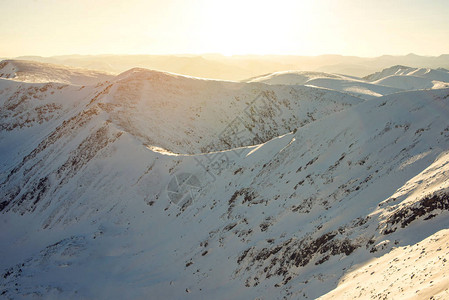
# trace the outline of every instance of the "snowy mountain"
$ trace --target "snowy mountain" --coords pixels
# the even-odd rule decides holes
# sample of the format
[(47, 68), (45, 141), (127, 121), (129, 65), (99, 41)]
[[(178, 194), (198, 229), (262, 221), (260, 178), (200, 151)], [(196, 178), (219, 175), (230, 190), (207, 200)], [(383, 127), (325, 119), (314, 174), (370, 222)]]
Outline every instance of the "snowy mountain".
[[(449, 297), (445, 267), (449, 254), (447, 236), (449, 209), (449, 88), (402, 92), (346, 76), (305, 73), (289, 73), (285, 82), (262, 83), (279, 77), (270, 75), (244, 82), (208, 80), (137, 68), (92, 84), (22, 82), (17, 79), (0, 79), (1, 130), (0, 135), (0, 221), (2, 225), (0, 256), (0, 292), (4, 298), (189, 299), (304, 299), (342, 297), (376, 298), (431, 297), (443, 299)], [(374, 94), (363, 99), (337, 88), (310, 86), (309, 81), (330, 79), (367, 85)]]
[(363, 78), (359, 78), (352, 76), (319, 72), (289, 71), (285, 72), (277, 72), (253, 78), (247, 80), (247, 82), (261, 82), (273, 85), (304, 85), (329, 89), (344, 92), (367, 100), (401, 91), (428, 89), (440, 89), (449, 87), (449, 71), (442, 68), (437, 69), (423, 68), (414, 68), (397, 65), (367, 76)]
[(251, 84), (200, 79), (141, 69), (132, 69), (116, 77), (107, 95), (98, 101), (98, 106), (107, 111), (112, 122), (139, 139), (146, 144), (160, 147), (175, 153), (188, 154), (225, 150), (262, 143), (292, 130), (355, 104), (361, 103), (361, 99), (336, 92), (307, 87), (275, 86), (268, 86), (264, 84)]
[(414, 54), (399, 56), (385, 55), (378, 57), (364, 57), (333, 55), (303, 56), (287, 55), (240, 55), (226, 56), (213, 54), (189, 55), (90, 55), (67, 55), (47, 57), (35, 56), (25, 56), (14, 58), (22, 60), (30, 60), (67, 66), (101, 70), (107, 72), (120, 73), (135, 67), (139, 67), (156, 70), (161, 70), (193, 76), (229, 80), (240, 80), (268, 73), (291, 70), (314, 71), (343, 74), (362, 77), (394, 65), (403, 65), (412, 67), (449, 68), (449, 53), (438, 56), (421, 56)]
[(114, 76), (105, 72), (89, 70), (77, 68), (73, 68), (60, 65), (30, 61), (18, 60), (5, 60), (0, 63), (0, 78), (5, 78), (12, 79), (23, 82), (42, 83), (54, 82), (77, 85), (94, 85), (101, 81), (108, 80)]
[(344, 92), (367, 100), (396, 92), (401, 90), (400, 88), (390, 87), (379, 84), (372, 84), (354, 76), (348, 76), (337, 74), (333, 74), (317, 72), (288, 71), (290, 72), (278, 72), (254, 78), (247, 80), (250, 82), (261, 82), (273, 85), (304, 85), (334, 90)]
[(445, 69), (437, 69), (437, 70), (426, 68), (412, 68), (398, 65), (385, 69), (380, 72), (375, 73), (363, 78), (375, 84), (392, 87), (404, 90), (430, 89), (435, 88), (445, 88), (449, 87), (449, 71)]
[(414, 68), (400, 65), (396, 65), (391, 67), (367, 76), (363, 78), (371, 82), (386, 78), (386, 77), (394, 75), (399, 76), (411, 76), (425, 78), (438, 81), (445, 82), (449, 82), (449, 71), (443, 68), (436, 69), (424, 68)]

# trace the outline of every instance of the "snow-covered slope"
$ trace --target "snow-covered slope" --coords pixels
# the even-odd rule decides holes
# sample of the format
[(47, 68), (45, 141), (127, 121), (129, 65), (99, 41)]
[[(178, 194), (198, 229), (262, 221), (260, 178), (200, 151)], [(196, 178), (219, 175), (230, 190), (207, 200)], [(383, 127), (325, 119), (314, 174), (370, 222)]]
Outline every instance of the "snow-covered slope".
[(298, 71), (278, 72), (249, 79), (246, 82), (262, 82), (273, 85), (304, 85), (329, 89), (347, 93), (367, 100), (401, 91), (412, 90), (449, 88), (449, 72), (445, 69), (414, 68), (397, 65), (367, 76), (363, 78), (359, 78), (337, 74), (331, 74), (319, 72), (306, 72)]
[(310, 80), (319, 79), (342, 79), (346, 77), (341, 75), (321, 72), (296, 71), (284, 71), (280, 72), (271, 73), (256, 77), (245, 80), (248, 82), (262, 82), (272, 84), (297, 85), (302, 85), (307, 84)]
[(107, 112), (113, 123), (141, 140), (145, 144), (157, 146), (176, 153), (199, 153), (229, 149), (262, 143), (313, 121), (363, 101), (342, 93), (326, 90), (300, 86), (271, 86), (259, 83), (252, 84), (199, 79), (143, 69), (133, 69), (118, 76), (114, 81), (107, 95), (98, 101), (99, 107)]
[(438, 232), (418, 243), (397, 248), (379, 258), (371, 260), (363, 266), (359, 266), (352, 272), (346, 275), (340, 282), (337, 288), (319, 299), (374, 299), (378, 298), (397, 299), (449, 299), (449, 278), (447, 275), (447, 266), (449, 258), (449, 230), (445, 229)]
[(449, 71), (444, 69), (416, 68), (407, 67), (398, 65), (388, 68), (376, 73), (364, 77), (364, 79), (374, 84), (392, 87), (404, 90), (433, 89), (444, 88), (449, 87)]
[(269, 74), (254, 78), (249, 79), (248, 82), (261, 82), (274, 85), (304, 85), (329, 89), (343, 92), (365, 99), (370, 99), (389, 94), (400, 91), (401, 89), (393, 87), (383, 86), (379, 84), (371, 84), (359, 78), (337, 74), (333, 74), (318, 72), (291, 71), (287, 72), (280, 72)]
[(400, 65), (396, 65), (391, 67), (375, 73), (364, 77), (367, 81), (373, 82), (393, 75), (402, 76), (413, 76), (417, 77), (426, 78), (430, 80), (445, 82), (449, 82), (449, 71), (443, 68), (436, 69), (424, 68), (414, 68)]
[(428, 78), (409, 75), (391, 75), (373, 82), (375, 84), (392, 87), (404, 90), (432, 89), (445, 88), (449, 87), (449, 82), (445, 82), (428, 79)]
[[(447, 177), (449, 162), (449, 89), (401, 92), (366, 101), (335, 91), (311, 87), (203, 80), (140, 69), (133, 69), (101, 84), (82, 88), (72, 85), (18, 83), (10, 80), (0, 80), (2, 114), (0, 188), (1, 231), (0, 266), (2, 277), (0, 292), (6, 298), (78, 298), (123, 299), (160, 298), (181, 299), (316, 298), (334, 290), (335, 295), (345, 295), (357, 287), (358, 277), (353, 277), (361, 266), (373, 259), (382, 265), (407, 246), (415, 252), (414, 245), (432, 236), (439, 237), (449, 225), (449, 188)], [(424, 270), (432, 259), (432, 276), (437, 287), (444, 283), (444, 259), (436, 259), (434, 254), (415, 263), (416, 270)], [(41, 103), (59, 105), (48, 118), (29, 117)], [(372, 270), (384, 274), (372, 279), (380, 285), (365, 290), (380, 293), (386, 270)], [(21, 114), (31, 120), (23, 125), (8, 127)], [(426, 240), (430, 253), (440, 253)], [(406, 283), (394, 283), (408, 292)], [(410, 270), (414, 264), (400, 261)], [(435, 289), (430, 294), (445, 296)]]
[(4, 60), (0, 62), (0, 78), (6, 78), (24, 82), (41, 83), (55, 82), (60, 83), (78, 85), (94, 85), (98, 83), (112, 78), (113, 75), (104, 72), (75, 68), (71, 68), (66, 66), (22, 60)]

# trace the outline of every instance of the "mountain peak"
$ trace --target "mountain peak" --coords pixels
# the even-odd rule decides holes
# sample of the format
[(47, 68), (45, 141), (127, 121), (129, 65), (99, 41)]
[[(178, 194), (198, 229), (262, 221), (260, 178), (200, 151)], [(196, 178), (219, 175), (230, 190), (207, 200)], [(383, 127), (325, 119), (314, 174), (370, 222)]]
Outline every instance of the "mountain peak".
[[(312, 72), (283, 72), (262, 76), (265, 83), (201, 80), (175, 74), (140, 68), (133, 68), (111, 79), (81, 86), (73, 83), (76, 73), (87, 81), (86, 72), (43, 65), (31, 70), (30, 64), (2, 62), (3, 69), (21, 66), (15, 79), (0, 79), (0, 221), (1, 225), (0, 290), (4, 298), (42, 297), (104, 299), (174, 298), (179, 299), (280, 299), (284, 298), (315, 299), (328, 293), (329, 298), (384, 296), (393, 298), (447, 296), (446, 262), (449, 258), (447, 231), (449, 224), (449, 100), (449, 89), (436, 86), (435, 76), (447, 74), (444, 70), (403, 68), (395, 66), (373, 83), (351, 76)], [(73, 80), (70, 84), (30, 83), (19, 80), (32, 75)], [(390, 82), (414, 83), (408, 90), (384, 86)], [(416, 83), (433, 83), (430, 90), (416, 90)], [(299, 78), (307, 80), (302, 84), (293, 81)]]

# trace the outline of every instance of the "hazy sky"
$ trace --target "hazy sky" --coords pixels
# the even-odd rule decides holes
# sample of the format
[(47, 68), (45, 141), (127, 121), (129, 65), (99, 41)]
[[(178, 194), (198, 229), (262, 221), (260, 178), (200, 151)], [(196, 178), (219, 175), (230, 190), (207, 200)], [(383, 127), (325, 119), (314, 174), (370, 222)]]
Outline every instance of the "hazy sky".
[(406, 54), (437, 55), (449, 52), (449, 0), (331, 0), (297, 1), (277, 0), (270, 1), (258, 0), (147, 0), (0, 0), (0, 56), (39, 55), (46, 56), (66, 54), (100, 54), (104, 53), (129, 54), (218, 53), (227, 54), (290, 54), (305, 55), (336, 54), (366, 56), (376, 56), (384, 54)]

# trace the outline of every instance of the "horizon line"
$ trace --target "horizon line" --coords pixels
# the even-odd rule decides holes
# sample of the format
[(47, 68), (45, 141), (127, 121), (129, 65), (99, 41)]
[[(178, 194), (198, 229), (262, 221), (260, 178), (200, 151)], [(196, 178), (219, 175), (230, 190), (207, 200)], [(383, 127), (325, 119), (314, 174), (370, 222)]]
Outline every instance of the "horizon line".
[(442, 53), (438, 55), (427, 55), (417, 54), (412, 52), (405, 54), (384, 54), (376, 56), (367, 56), (349, 55), (333, 53), (322, 54), (312, 55), (290, 54), (237, 54), (227, 55), (220, 53), (216, 52), (204, 53), (168, 53), (164, 54), (158, 53), (110, 53), (88, 54), (81, 54), (77, 53), (69, 54), (47, 55), (49, 56), (41, 55), (35, 55), (31, 54), (15, 56), (0, 56), (2, 60), (3, 59), (17, 59), (29, 57), (52, 58), (70, 56), (169, 56), (192, 57), (215, 56), (220, 56), (224, 58), (243, 57), (268, 57), (272, 56), (289, 57), (314, 57), (333, 56), (348, 57), (367, 58), (365, 59), (373, 58), (377, 58), (386, 56), (397, 57), (413, 56), (426, 57), (440, 57), (445, 55), (449, 55), (449, 53)]

